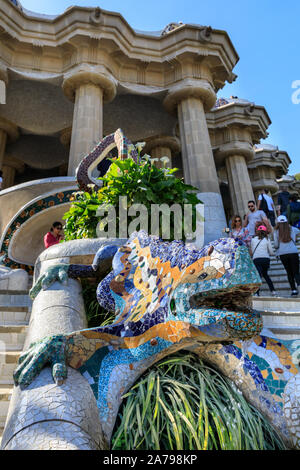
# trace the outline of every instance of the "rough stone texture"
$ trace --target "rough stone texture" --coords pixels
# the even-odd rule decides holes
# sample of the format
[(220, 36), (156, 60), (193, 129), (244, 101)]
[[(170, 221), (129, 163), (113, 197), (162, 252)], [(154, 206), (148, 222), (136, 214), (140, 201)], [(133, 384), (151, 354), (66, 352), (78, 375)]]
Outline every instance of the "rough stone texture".
[(103, 449), (107, 446), (103, 439), (99, 419), (97, 419), (98, 413), (97, 405), (92, 390), (83, 376), (72, 368), (68, 368), (68, 379), (63, 385), (57, 386), (53, 382), (50, 368), (45, 368), (28, 388), (21, 391), (20, 387), (15, 391), (12, 400), (5, 430), (2, 441), (2, 448), (8, 450), (26, 449), (43, 450), (52, 449), (59, 450), (90, 450)]
[(248, 213), (248, 200), (254, 200), (254, 196), (248, 171), (246, 161), (244, 156), (232, 155), (226, 159), (226, 166), (230, 193), (233, 206), (233, 213), (242, 216)]
[(182, 100), (178, 106), (178, 114), (180, 129), (180, 133), (182, 141), (182, 148), (185, 182), (199, 188), (200, 192), (208, 192), (219, 193), (219, 188), (216, 169), (213, 157), (203, 105), (200, 99), (191, 97)]
[(198, 193), (197, 195), (199, 200), (203, 202), (204, 206), (204, 242), (205, 244), (222, 236), (224, 236), (223, 230), (226, 226), (226, 221), (222, 201), (221, 195), (219, 193), (208, 192), (204, 193)]

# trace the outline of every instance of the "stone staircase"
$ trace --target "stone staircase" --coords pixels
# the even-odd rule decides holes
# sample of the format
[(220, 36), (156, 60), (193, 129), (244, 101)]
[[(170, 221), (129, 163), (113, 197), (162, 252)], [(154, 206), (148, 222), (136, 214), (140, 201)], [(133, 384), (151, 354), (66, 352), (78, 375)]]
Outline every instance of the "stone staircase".
[(13, 372), (16, 367), (17, 361), (22, 351), (28, 326), (31, 308), (31, 302), (27, 291), (0, 291), (0, 444), (13, 388)]
[[(271, 258), (270, 267), (268, 273), (273, 282), (275, 289), (277, 292), (279, 297), (290, 297), (291, 293), (291, 289), (287, 278), (287, 274), (280, 259), (277, 260), (275, 256)], [(262, 286), (260, 290), (260, 296), (265, 297), (270, 297), (270, 291), (264, 279)], [(300, 253), (300, 240), (298, 238), (297, 244), (298, 250)]]

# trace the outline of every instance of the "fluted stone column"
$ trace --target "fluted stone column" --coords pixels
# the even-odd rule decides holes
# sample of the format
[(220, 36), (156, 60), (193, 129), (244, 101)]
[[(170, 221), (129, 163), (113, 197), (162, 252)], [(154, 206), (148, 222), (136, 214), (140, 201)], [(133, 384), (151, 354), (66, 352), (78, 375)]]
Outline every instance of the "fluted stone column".
[(103, 136), (103, 101), (109, 101), (114, 98), (116, 91), (116, 85), (114, 79), (104, 74), (102, 70), (88, 68), (83, 70), (79, 68), (70, 74), (66, 74), (63, 84), (63, 90), (68, 98), (75, 101), (74, 109), (71, 141), (68, 171), (68, 176), (74, 176), (77, 168), (82, 159), (96, 146)]
[[(178, 152), (180, 149), (180, 143), (178, 138), (174, 136), (161, 136), (153, 138), (146, 142), (146, 146), (144, 148), (144, 153), (150, 153), (151, 157), (154, 158), (160, 159), (163, 157), (168, 157), (169, 161), (165, 166), (169, 168), (172, 168), (172, 154)], [(156, 166), (160, 168), (164, 166), (161, 161), (156, 162)]]
[(5, 189), (10, 187), (14, 185), (16, 169), (14, 167), (6, 165), (3, 165), (2, 169), (3, 173), (3, 189)]
[(7, 88), (8, 79), (7, 68), (1, 64), (0, 65), (0, 104), (6, 104), (6, 86)]
[(226, 158), (226, 166), (228, 178), (229, 188), (230, 193), (233, 207), (233, 213), (242, 216), (248, 212), (248, 200), (254, 200), (254, 196), (252, 187), (248, 171), (246, 160), (244, 156), (240, 155), (233, 155)]
[(7, 138), (7, 133), (2, 129), (0, 129), (0, 169), (2, 168), (5, 151), (6, 144)]
[(17, 126), (9, 121), (2, 117), (0, 117), (0, 169), (2, 168), (5, 154), (5, 150), (6, 146), (8, 140), (13, 141), (17, 139), (19, 135)]
[(176, 106), (178, 115), (182, 152), (182, 156), (185, 182), (199, 188), (198, 198), (204, 203), (205, 230), (204, 241), (205, 243), (225, 235), (221, 232), (226, 226), (225, 214), (219, 186), (217, 173), (209, 136), (205, 114), (205, 110), (209, 109), (213, 106), (216, 97), (213, 90), (208, 82), (200, 80), (184, 80), (184, 83), (172, 88), (169, 93), (164, 102), (167, 109), (171, 112)]
[(3, 173), (3, 182), (2, 189), (6, 189), (14, 185), (16, 172), (17, 170), (20, 174), (21, 173), (23, 172), (25, 167), (24, 163), (17, 159), (12, 157), (8, 158), (10, 159), (5, 159), (3, 163), (2, 169)]

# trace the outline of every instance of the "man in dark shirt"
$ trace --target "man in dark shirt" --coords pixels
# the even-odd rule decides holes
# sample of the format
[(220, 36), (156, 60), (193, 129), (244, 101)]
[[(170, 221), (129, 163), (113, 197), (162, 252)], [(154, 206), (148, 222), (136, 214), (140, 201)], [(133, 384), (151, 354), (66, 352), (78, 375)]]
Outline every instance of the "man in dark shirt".
[(286, 217), (286, 212), (288, 204), (289, 204), (290, 194), (286, 189), (283, 189), (278, 195), (278, 204), (280, 207), (280, 214), (278, 215), (285, 215)]

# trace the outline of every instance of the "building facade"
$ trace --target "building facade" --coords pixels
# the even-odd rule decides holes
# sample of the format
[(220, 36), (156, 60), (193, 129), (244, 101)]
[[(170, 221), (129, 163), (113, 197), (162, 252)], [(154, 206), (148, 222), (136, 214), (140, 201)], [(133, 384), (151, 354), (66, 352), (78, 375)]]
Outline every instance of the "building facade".
[[(0, 193), (1, 231), (1, 252), (6, 254), (8, 263), (30, 265), (41, 250), (41, 235), (51, 222), (62, 215), (69, 203), (69, 195), (75, 187), (75, 171), (82, 158), (105, 136), (120, 127), (131, 141), (146, 141), (145, 151), (154, 157), (169, 156), (171, 166), (179, 168), (178, 176), (199, 189), (199, 197), (205, 204), (205, 241), (220, 237), (231, 216), (238, 213), (241, 217), (246, 213), (248, 200), (256, 198), (262, 188), (268, 188), (275, 197), (282, 184), (299, 191), (293, 180), (282, 182), (291, 160), (285, 151), (260, 142), (266, 138), (271, 120), (265, 108), (247, 100), (234, 97), (227, 99), (217, 99), (217, 95), (227, 82), (232, 83), (237, 77), (233, 71), (239, 57), (227, 32), (200, 25), (172, 23), (162, 31), (152, 33), (133, 30), (120, 14), (96, 8), (70, 7), (63, 14), (56, 16), (41, 15), (25, 10), (17, 0), (0, 0), (0, 167), (3, 172), (3, 187)], [(34, 257), (26, 257), (16, 242), (25, 239), (33, 248)], [(39, 208), (52, 212), (43, 217), (36, 217)]]

